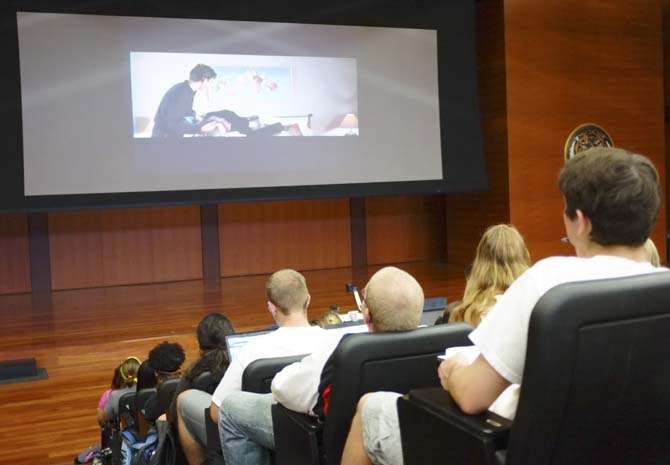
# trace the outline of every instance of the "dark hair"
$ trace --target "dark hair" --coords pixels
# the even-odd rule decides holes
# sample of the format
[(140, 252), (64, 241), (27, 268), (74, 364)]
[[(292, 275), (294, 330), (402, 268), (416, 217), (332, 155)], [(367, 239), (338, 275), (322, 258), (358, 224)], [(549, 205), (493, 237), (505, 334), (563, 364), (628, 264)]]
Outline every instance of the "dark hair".
[(207, 351), (215, 349), (225, 349), (225, 337), (230, 334), (234, 334), (235, 332), (233, 325), (227, 317), (220, 313), (212, 313), (205, 316), (198, 325), (196, 332), (199, 345), (201, 351)]
[(148, 361), (155, 370), (165, 373), (172, 373), (179, 370), (185, 359), (185, 354), (182, 346), (178, 343), (163, 342), (152, 349), (149, 353)]
[(196, 332), (201, 352), (201, 358), (190, 366), (183, 377), (192, 382), (197, 376), (206, 371), (211, 372), (213, 383), (212, 390), (214, 389), (229, 366), (229, 361), (226, 350), (225, 339), (227, 335), (236, 333), (230, 320), (225, 315), (218, 313), (213, 313), (205, 316), (198, 325)]
[(143, 389), (155, 387), (157, 383), (155, 371), (148, 360), (144, 360), (141, 364), (138, 370), (137, 383), (136, 389), (139, 391)]
[(124, 382), (120, 372), (120, 366), (117, 366), (114, 371), (114, 372), (111, 384), (111, 388), (114, 390), (121, 389), (123, 386)]
[(201, 81), (207, 79), (214, 79), (217, 75), (213, 68), (207, 65), (203, 64), (197, 64), (190, 72), (189, 76), (189, 80), (195, 82)]
[(603, 245), (620, 245), (637, 246), (642, 245), (649, 236), (657, 217), (660, 208), (661, 198), (658, 173), (654, 166), (646, 157), (620, 149), (608, 148), (592, 148), (580, 153), (566, 163), (559, 176), (559, 189), (565, 198), (566, 206), (565, 213), (568, 218), (574, 219), (578, 208), (592, 223), (591, 241)]

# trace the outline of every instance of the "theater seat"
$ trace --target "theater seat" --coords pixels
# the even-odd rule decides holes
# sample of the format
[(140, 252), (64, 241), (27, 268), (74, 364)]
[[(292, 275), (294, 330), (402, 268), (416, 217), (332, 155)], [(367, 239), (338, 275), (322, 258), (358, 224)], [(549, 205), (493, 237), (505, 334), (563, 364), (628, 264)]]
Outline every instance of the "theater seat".
[(551, 289), (537, 302), (530, 321), (526, 360), (519, 404), (514, 422), (507, 421), (490, 413), (472, 416), (463, 414), (445, 391), (438, 389), (415, 389), (398, 402), (405, 465), (421, 465), (442, 462), (454, 465), (506, 464), (511, 465), (577, 465), (581, 464), (642, 465), (666, 464), (670, 462), (670, 346), (670, 272), (633, 277), (564, 284)]
[(470, 345), (467, 335), (473, 329), (470, 325), (459, 323), (418, 329), (408, 332), (352, 334), (344, 337), (333, 354), (333, 374), (328, 417), (323, 423), (311, 417), (291, 411), (280, 405), (272, 406), (277, 465), (339, 465), (343, 448), (358, 401), (364, 393), (386, 390), (404, 393), (414, 387), (439, 386), (436, 355), (444, 353), (445, 347)]
[[(244, 391), (264, 394), (270, 392), (271, 383), (274, 376), (286, 366), (302, 359), (306, 355), (291, 356), (268, 358), (255, 360), (244, 369), (242, 380), (242, 390)], [(207, 439), (207, 449), (216, 454), (221, 454), (221, 446), (219, 437), (218, 426), (211, 420), (210, 413), (210, 407), (204, 410)]]

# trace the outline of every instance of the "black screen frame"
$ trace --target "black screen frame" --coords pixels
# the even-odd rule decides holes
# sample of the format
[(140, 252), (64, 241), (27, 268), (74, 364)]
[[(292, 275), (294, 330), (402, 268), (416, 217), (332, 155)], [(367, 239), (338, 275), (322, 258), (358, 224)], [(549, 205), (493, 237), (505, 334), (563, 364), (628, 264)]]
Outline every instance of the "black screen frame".
[[(212, 204), (229, 202), (358, 197), (411, 194), (431, 194), (485, 191), (488, 187), (478, 104), (475, 39), (475, 0), (464, 0), (403, 2), (386, 0), (367, 0), (344, 1), (325, 6), (314, 1), (298, 0), (289, 3), (252, 0), (234, 2), (215, 2), (208, 0), (186, 5), (176, 0), (66, 1), (61, 0), (45, 1), (16, 0), (0, 8), (0, 56), (4, 57), (5, 72), (0, 74), (0, 93), (3, 103), (0, 107), (0, 122), (5, 129), (5, 152), (0, 161), (0, 213), (191, 204)], [(429, 29), (437, 29), (441, 144), (443, 169), (442, 180), (225, 189), (35, 196), (24, 196), (24, 180), (21, 108), (21, 95), (16, 16), (17, 11), (82, 14), (278, 22)]]

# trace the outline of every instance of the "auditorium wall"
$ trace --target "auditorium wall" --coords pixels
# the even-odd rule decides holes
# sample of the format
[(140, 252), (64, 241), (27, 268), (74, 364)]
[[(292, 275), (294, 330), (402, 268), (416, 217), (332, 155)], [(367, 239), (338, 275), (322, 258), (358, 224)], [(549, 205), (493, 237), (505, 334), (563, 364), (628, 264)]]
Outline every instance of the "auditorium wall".
[[(364, 204), (365, 228), (352, 237), (350, 202), (344, 199), (228, 204), (217, 207), (220, 276), (266, 273), (282, 265), (312, 270), (352, 265), (352, 241), (363, 241), (368, 264), (447, 259), (450, 263), (465, 264), (471, 259), (478, 237), (488, 224), (512, 221), (526, 237), (534, 260), (553, 254), (568, 254), (573, 251), (558, 240), (563, 236), (562, 200), (556, 188), (556, 177), (562, 165), (564, 141), (573, 128), (585, 122), (600, 124), (610, 133), (616, 145), (649, 155), (666, 178), (663, 31), (668, 21), (668, 0), (643, 2), (633, 0), (540, 2), (533, 0), (477, 0), (479, 94), (490, 190), (486, 193), (437, 196), (367, 198)], [(52, 289), (62, 289), (182, 280), (203, 278), (203, 244), (199, 206), (183, 206), (48, 213), (48, 246)], [(0, 218), (0, 294), (31, 291), (28, 216), (3, 214)], [(666, 220), (665, 207), (652, 236), (664, 257)]]

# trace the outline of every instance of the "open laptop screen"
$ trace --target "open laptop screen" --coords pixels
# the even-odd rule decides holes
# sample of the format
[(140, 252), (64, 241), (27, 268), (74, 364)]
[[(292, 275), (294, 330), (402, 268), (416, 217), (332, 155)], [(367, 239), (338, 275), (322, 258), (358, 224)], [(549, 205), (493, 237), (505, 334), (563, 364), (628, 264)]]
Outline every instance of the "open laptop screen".
[(252, 340), (256, 338), (273, 332), (275, 329), (264, 330), (226, 335), (226, 347), (228, 355), (228, 359), (232, 361), (238, 352), (247, 344)]

